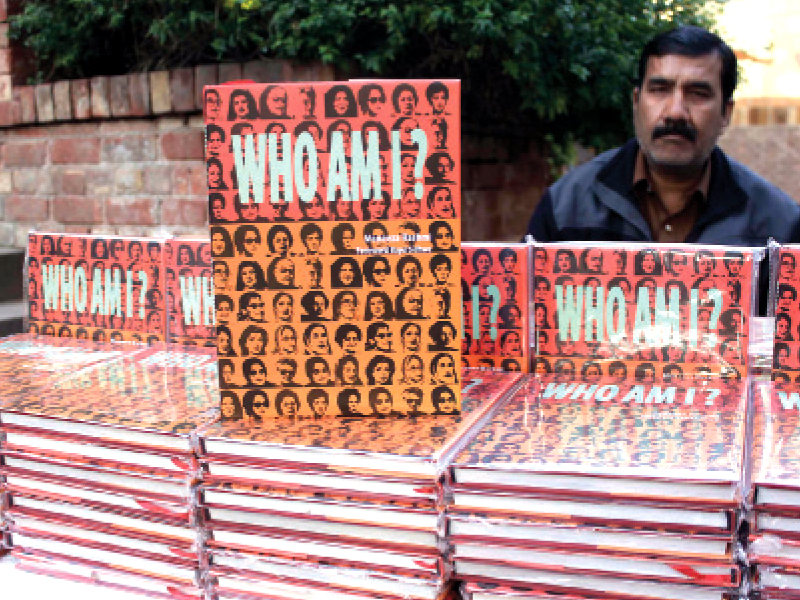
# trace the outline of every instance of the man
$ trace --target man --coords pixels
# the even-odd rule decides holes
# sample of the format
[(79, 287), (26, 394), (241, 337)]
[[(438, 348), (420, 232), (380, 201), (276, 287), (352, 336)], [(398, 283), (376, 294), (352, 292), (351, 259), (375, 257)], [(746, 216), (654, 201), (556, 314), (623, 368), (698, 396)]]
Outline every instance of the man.
[(732, 96), (737, 82), (737, 62), (732, 50), (717, 36), (697, 27), (681, 27), (657, 36), (645, 46), (640, 59), (638, 79), (632, 98), (636, 138), (620, 148), (605, 153), (565, 176), (545, 193), (530, 222), (528, 231), (537, 241), (595, 240), (764, 246), (771, 236), (781, 243), (800, 242), (800, 207), (786, 194), (722, 152), (715, 143), (729, 123), (733, 110)]

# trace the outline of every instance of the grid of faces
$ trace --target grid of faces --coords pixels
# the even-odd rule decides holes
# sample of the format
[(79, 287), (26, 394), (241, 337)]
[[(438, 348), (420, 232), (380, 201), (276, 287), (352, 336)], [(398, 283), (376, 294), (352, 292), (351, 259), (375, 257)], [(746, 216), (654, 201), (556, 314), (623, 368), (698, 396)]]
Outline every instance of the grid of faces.
[[(718, 247), (688, 248), (596, 247), (559, 245), (534, 248), (535, 279), (534, 286), (536, 342), (535, 372), (556, 374), (593, 381), (608, 377), (624, 380), (629, 377), (641, 382), (699, 380), (718, 377), (736, 381), (746, 375), (749, 322), (752, 311), (754, 264), (752, 253), (746, 249)], [(578, 287), (582, 297), (581, 311), (565, 310), (577, 304)], [(560, 286), (563, 296), (559, 306), (557, 291)], [(592, 318), (586, 318), (588, 305), (591, 309)], [(571, 333), (577, 324), (577, 335)]]
[[(380, 82), (308, 84), (221, 86), (205, 89), (210, 221), (222, 412), (224, 419), (259, 421), (269, 418), (376, 417), (458, 414), (460, 406), (459, 312), (455, 304), (459, 288), (460, 191), (459, 86), (457, 82)], [(234, 136), (253, 136), (251, 162), (272, 144), (265, 164), (264, 201), (259, 204), (252, 189), (243, 201), (237, 173), (247, 159), (246, 147), (237, 168), (234, 153)], [(374, 178), (365, 184), (353, 159), (363, 133), (364, 147), (377, 140), (377, 161), (371, 163)], [(295, 162), (294, 181), (281, 174), (274, 186), (270, 179), (271, 162), (289, 159)], [(298, 152), (298, 139), (302, 133), (310, 134), (315, 151)], [(299, 188), (317, 181), (313, 195), (301, 201)], [(259, 147), (259, 135), (269, 140)]]
[(216, 346), (213, 289), (213, 260), (209, 242), (198, 240), (177, 240), (167, 240), (164, 244), (164, 250), (166, 270), (166, 299), (169, 341), (183, 345)]
[(772, 377), (774, 381), (783, 383), (800, 382), (800, 313), (800, 305), (798, 301), (798, 284), (797, 269), (800, 250), (792, 247), (784, 247), (779, 250), (777, 259), (778, 267), (775, 285), (775, 322), (773, 366)]
[(528, 306), (529, 290), (529, 258), (530, 246), (523, 244), (495, 244), (463, 243), (461, 251), (461, 290), (463, 301), (462, 366), (494, 370), (529, 372), (530, 355)]
[(89, 236), (31, 233), (29, 237), (27, 258), (28, 274), (29, 332), (67, 338), (89, 339), (96, 341), (135, 341), (153, 343), (165, 340), (165, 301), (163, 291), (163, 261), (161, 241)]

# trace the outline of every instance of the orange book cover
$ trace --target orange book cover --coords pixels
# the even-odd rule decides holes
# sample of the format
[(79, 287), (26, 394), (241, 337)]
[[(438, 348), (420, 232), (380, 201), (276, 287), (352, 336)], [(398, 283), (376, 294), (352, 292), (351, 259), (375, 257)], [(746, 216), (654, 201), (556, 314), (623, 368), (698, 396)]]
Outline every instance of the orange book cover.
[(169, 342), (187, 345), (216, 346), (215, 317), (211, 250), (209, 240), (183, 239), (168, 239), (164, 244), (166, 275), (165, 283)]
[(53, 336), (104, 341), (135, 341), (151, 343), (164, 341), (166, 327), (163, 282), (163, 241), (155, 239), (31, 232), (29, 236), (27, 263), (28, 274), (29, 332)]
[(461, 278), (463, 309), (461, 338), (462, 342), (462, 362), (464, 366), (507, 371), (529, 372), (531, 354), (530, 291), (532, 279), (532, 248), (529, 244), (467, 242), (462, 244), (461, 255)]
[(534, 317), (536, 329), (536, 349), (533, 371), (589, 379), (608, 376), (623, 381), (628, 377), (640, 382), (698, 380), (720, 377), (729, 380), (741, 380), (747, 376), (750, 321), (754, 308), (758, 265), (764, 251), (757, 249), (717, 246), (667, 246), (647, 247), (640, 244), (600, 244), (575, 243), (542, 245), (535, 248)]
[(382, 81), (338, 83), (236, 84), (206, 87), (206, 148), (220, 378), (222, 401), (237, 405), (235, 413), (261, 417), (400, 415), (408, 413), (406, 395), (415, 395), (414, 411), (429, 414), (456, 414), (460, 408), (458, 331), (460, 326), (458, 295), (461, 200), (460, 123), (460, 84), (456, 81)]

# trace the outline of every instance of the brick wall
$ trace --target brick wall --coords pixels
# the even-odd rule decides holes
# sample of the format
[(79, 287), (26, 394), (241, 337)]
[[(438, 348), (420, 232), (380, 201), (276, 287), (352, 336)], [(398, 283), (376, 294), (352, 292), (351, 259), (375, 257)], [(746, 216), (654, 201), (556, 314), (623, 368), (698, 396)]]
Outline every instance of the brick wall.
[(751, 98), (737, 100), (731, 126), (721, 140), (720, 145), (724, 151), (788, 193), (796, 201), (800, 202), (800, 180), (797, 176), (800, 166), (800, 99), (781, 98)]
[[(138, 235), (165, 233), (198, 235), (207, 233), (206, 181), (204, 173), (201, 98), (203, 86), (238, 79), (261, 81), (321, 81), (337, 79), (334, 70), (320, 64), (300, 64), (276, 60), (267, 60), (67, 81), (32, 86), (23, 84), (31, 72), (29, 57), (21, 49), (10, 46), (6, 21), (8, 0), (0, 0), (0, 246), (24, 246), (29, 229), (57, 231)], [(531, 212), (546, 184), (548, 166), (541, 152), (531, 142), (465, 134), (463, 138), (463, 237), (468, 240), (517, 240), (523, 235)]]

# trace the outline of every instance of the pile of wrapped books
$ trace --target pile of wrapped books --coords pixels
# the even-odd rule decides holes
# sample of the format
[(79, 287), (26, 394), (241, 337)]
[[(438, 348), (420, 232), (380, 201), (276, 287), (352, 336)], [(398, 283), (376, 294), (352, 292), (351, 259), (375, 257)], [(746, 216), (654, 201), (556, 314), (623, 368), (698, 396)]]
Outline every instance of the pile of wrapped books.
[(437, 600), (454, 593), (449, 582), (442, 507), (443, 475), (454, 455), (486, 423), (520, 381), (520, 374), (476, 371), (464, 371), (462, 415), (374, 419), (352, 418), (295, 420), (275, 419), (258, 423), (221, 421), (201, 430), (203, 475), (201, 503), (207, 535), (209, 573), (218, 599), (311, 598), (371, 598)]
[(681, 600), (724, 600), (740, 593), (742, 549), (738, 539), (739, 510), (743, 500), (743, 451), (746, 434), (747, 386), (740, 383), (656, 384), (603, 381), (581, 383), (547, 378), (529, 380), (454, 461), (448, 488), (452, 498), (448, 511), (449, 539), (452, 544), (454, 576), (464, 583), (463, 592), (475, 600), (537, 600), (557, 593), (572, 598), (593, 598)]
[(752, 487), (753, 491), (753, 511), (750, 544), (748, 549), (754, 584), (762, 598), (800, 598), (800, 429), (800, 388), (792, 385), (776, 383), (758, 383), (754, 395), (753, 458)]
[(2, 464), (12, 551), (19, 569), (167, 598), (202, 598), (206, 588), (200, 565), (203, 540), (197, 522), (197, 483), (199, 479), (195, 431), (215, 418), (218, 395), (214, 381), (216, 358), (214, 351), (161, 344), (150, 347), (120, 343), (98, 348), (97, 342), (85, 342), (94, 358), (81, 367), (79, 358), (84, 354), (81, 340), (68, 340), (71, 352), (48, 352), (47, 356), (75, 360), (71, 372), (52, 377), (34, 393), (29, 389), (3, 389), (1, 398)]

